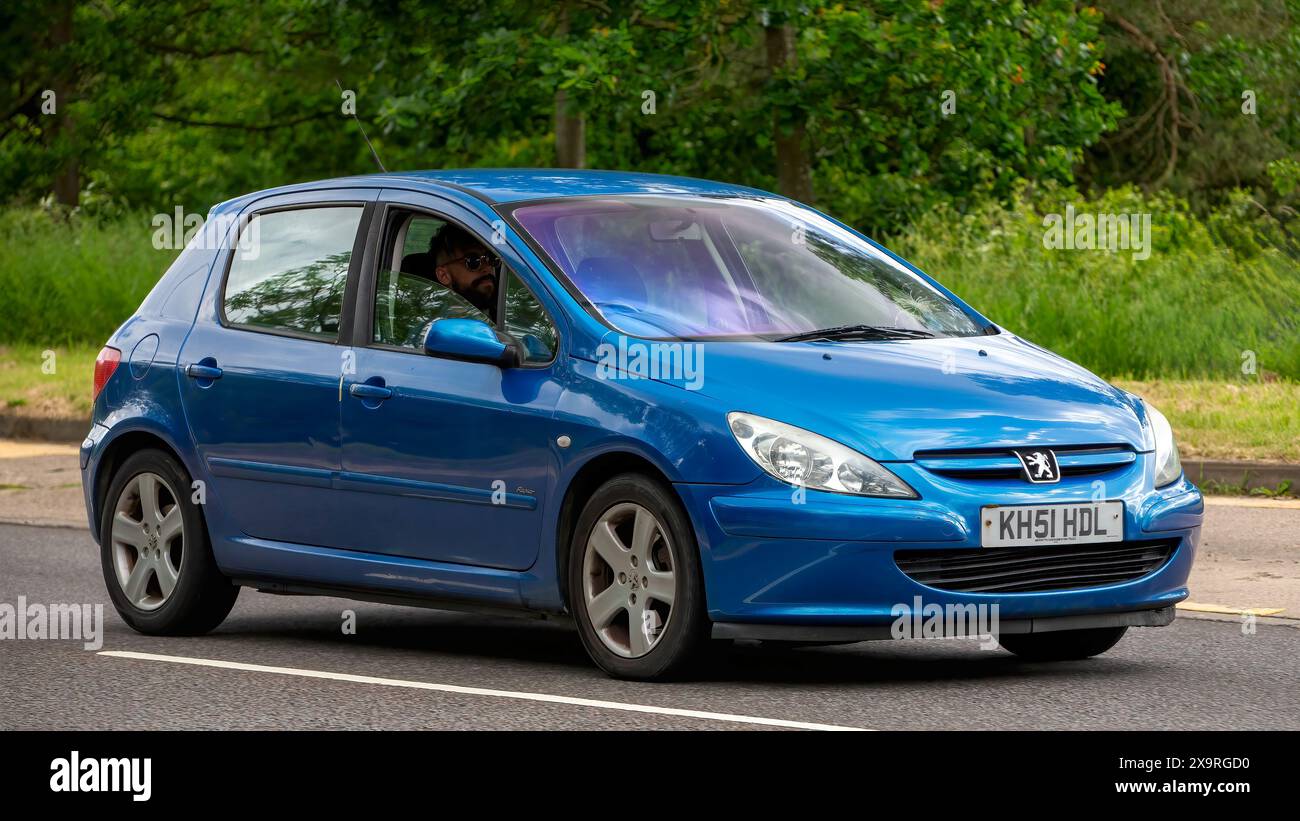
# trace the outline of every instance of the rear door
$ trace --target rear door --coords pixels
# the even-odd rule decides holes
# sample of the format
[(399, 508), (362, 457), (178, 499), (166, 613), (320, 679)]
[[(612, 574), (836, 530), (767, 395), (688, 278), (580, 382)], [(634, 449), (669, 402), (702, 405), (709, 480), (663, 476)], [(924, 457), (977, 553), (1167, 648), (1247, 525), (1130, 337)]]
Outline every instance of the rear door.
[(198, 452), (213, 479), (206, 503), (220, 505), (223, 517), (248, 536), (311, 545), (332, 545), (344, 516), (331, 485), (341, 465), (339, 403), (342, 373), (350, 367), (351, 307), (376, 189), (304, 192), (257, 201), (241, 215), (238, 244), (226, 251), (223, 275), (213, 278), (199, 319), (180, 353), (182, 393), (187, 418)]

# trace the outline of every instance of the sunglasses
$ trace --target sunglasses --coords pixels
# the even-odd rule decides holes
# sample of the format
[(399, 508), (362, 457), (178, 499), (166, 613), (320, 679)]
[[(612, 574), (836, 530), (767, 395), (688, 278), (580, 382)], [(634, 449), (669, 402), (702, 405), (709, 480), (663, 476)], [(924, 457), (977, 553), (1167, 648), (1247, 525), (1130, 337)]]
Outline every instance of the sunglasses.
[(500, 261), (498, 257), (490, 254), (473, 254), (450, 260), (445, 264), (449, 265), (458, 261), (463, 261), (467, 270), (472, 271), (477, 271), (485, 264), (491, 268), (495, 268), (496, 264)]

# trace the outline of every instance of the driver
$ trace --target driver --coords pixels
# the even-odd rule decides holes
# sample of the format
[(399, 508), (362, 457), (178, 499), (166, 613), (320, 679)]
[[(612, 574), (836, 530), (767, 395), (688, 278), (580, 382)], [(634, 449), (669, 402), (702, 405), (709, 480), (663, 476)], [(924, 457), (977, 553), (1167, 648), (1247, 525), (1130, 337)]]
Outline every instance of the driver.
[(431, 239), (430, 250), (436, 265), (434, 273), (438, 281), (465, 299), (489, 317), (495, 318), (497, 297), (497, 274), (500, 258), (490, 253), (476, 237), (457, 225), (446, 222)]

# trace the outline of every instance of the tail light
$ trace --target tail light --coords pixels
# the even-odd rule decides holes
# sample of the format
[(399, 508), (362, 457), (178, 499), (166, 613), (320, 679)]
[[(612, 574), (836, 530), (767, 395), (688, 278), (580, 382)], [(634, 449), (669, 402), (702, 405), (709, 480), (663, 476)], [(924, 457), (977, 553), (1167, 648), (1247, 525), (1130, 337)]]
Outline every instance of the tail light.
[(121, 352), (116, 348), (105, 346), (99, 353), (95, 362), (94, 371), (94, 379), (92, 399), (92, 404), (116, 370), (121, 361)]

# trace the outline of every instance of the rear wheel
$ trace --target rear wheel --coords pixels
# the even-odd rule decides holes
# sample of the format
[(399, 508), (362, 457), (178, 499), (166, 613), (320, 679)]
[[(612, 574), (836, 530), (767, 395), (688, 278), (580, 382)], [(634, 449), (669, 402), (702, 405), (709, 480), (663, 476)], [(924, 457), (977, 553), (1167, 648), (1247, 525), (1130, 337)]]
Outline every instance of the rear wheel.
[(696, 543), (690, 522), (669, 489), (640, 474), (626, 474), (610, 480), (593, 494), (579, 518), (569, 555), (569, 598), (584, 646), (595, 662), (611, 676), (635, 679), (663, 678), (685, 670), (707, 644), (709, 625)]
[(1105, 653), (1121, 640), (1128, 628), (1117, 627), (1024, 634), (1010, 634), (999, 637), (999, 644), (1005, 649), (1028, 661), (1059, 661), (1083, 659)]
[(190, 478), (174, 458), (160, 450), (149, 449), (135, 453), (124, 462), (108, 488), (100, 525), (101, 564), (108, 592), (119, 615), (134, 629), (145, 634), (189, 635), (206, 633), (220, 624), (232, 608), (239, 591), (216, 567), (200, 508), (190, 500)]

